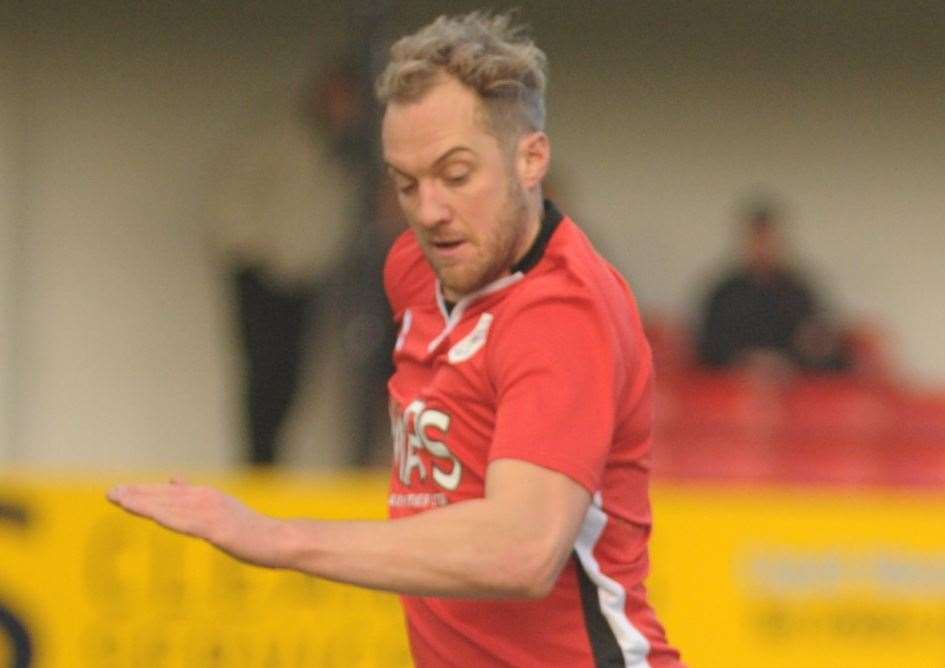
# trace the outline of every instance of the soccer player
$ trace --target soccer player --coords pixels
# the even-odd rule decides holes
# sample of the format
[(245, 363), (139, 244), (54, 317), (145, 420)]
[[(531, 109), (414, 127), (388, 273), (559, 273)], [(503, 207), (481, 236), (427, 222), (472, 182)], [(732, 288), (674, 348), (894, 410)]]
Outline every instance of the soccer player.
[(651, 523), (648, 489), (652, 367), (635, 303), (627, 284), (594, 249), (578, 226), (542, 197), (541, 183), (549, 167), (550, 145), (544, 127), (545, 55), (507, 17), (476, 14), (440, 19), (396, 43), (376, 89), (385, 109), (382, 128), (383, 155), (410, 227), (391, 248), (384, 280), (399, 332), (394, 352), (396, 370), (389, 383), (394, 453), (389, 522), (286, 520), (262, 515), (217, 490), (183, 483), (120, 486), (109, 492), (112, 502), (175, 530), (204, 539), (240, 560), (402, 594), (413, 656), (418, 666), (597, 666), (674, 667), (682, 665), (646, 600), (647, 544)]

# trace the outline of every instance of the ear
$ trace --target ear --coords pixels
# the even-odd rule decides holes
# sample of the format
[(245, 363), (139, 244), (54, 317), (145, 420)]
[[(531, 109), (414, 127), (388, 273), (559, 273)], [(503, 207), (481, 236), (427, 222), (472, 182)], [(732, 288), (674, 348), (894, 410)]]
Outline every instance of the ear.
[(550, 141), (547, 135), (543, 132), (538, 131), (527, 134), (520, 138), (518, 145), (516, 164), (517, 174), (520, 182), (525, 189), (529, 189), (539, 186), (547, 173), (550, 166)]

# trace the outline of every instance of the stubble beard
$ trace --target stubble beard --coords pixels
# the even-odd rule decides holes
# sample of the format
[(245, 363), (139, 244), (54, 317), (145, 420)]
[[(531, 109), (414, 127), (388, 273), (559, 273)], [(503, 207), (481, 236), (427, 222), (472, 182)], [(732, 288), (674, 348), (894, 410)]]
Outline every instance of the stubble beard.
[(461, 298), (485, 287), (509, 272), (515, 263), (526, 228), (528, 207), (525, 192), (517, 182), (510, 179), (504, 197), (505, 201), (498, 215), (497, 223), (480, 242), (473, 257), (460, 265), (448, 266), (437, 266), (436, 262), (431, 262), (444, 292)]

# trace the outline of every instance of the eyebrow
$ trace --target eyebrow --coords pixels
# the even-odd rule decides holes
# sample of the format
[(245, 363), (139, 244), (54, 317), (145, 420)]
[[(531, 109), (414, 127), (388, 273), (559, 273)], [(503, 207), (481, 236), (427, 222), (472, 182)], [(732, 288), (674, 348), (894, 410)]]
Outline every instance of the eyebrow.
[[(441, 155), (432, 163), (431, 167), (435, 168), (450, 158), (455, 154), (461, 152), (466, 152), (475, 153), (470, 147), (463, 145), (459, 145), (451, 148), (446, 151)], [(411, 175), (401, 170), (389, 162), (385, 160), (384, 163), (388, 169), (398, 174), (407, 178), (413, 178)]]

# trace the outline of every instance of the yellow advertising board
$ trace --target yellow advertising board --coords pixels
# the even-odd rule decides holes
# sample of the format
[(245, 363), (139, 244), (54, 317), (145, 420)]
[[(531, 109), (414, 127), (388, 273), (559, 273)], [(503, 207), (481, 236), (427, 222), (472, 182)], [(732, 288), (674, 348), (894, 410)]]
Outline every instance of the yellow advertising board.
[[(225, 557), (202, 542), (180, 537), (117, 511), (102, 496), (112, 481), (32, 478), (0, 479), (0, 504), (18, 509), (22, 517), (0, 523), (0, 603), (15, 614), (29, 632), (34, 667), (175, 667), (402, 666), (410, 665), (399, 602), (395, 596), (334, 584), (297, 574), (254, 568)], [(264, 511), (284, 516), (384, 517), (385, 481), (371, 477), (297, 478), (252, 477), (212, 481)], [(0, 657), (16, 653), (15, 641), (7, 634)]]
[[(32, 476), (0, 477), (0, 666), (16, 666), (17, 655), (31, 656), (30, 668), (86, 666), (157, 667), (410, 666), (402, 619), (396, 597), (286, 573), (243, 566), (195, 540), (181, 538), (117, 511), (103, 500), (111, 479)], [(688, 664), (694, 667), (777, 667), (945, 666), (945, 495), (893, 492), (658, 485), (654, 490), (655, 523), (651, 599)], [(220, 485), (264, 511), (284, 516), (383, 517), (387, 484), (383, 476), (255, 476), (199, 480)]]
[(690, 666), (738, 668), (836, 668), (945, 666), (945, 493), (845, 489), (675, 486), (655, 490), (655, 527), (652, 549), (654, 567), (650, 583), (654, 603), (673, 640), (683, 650)]

